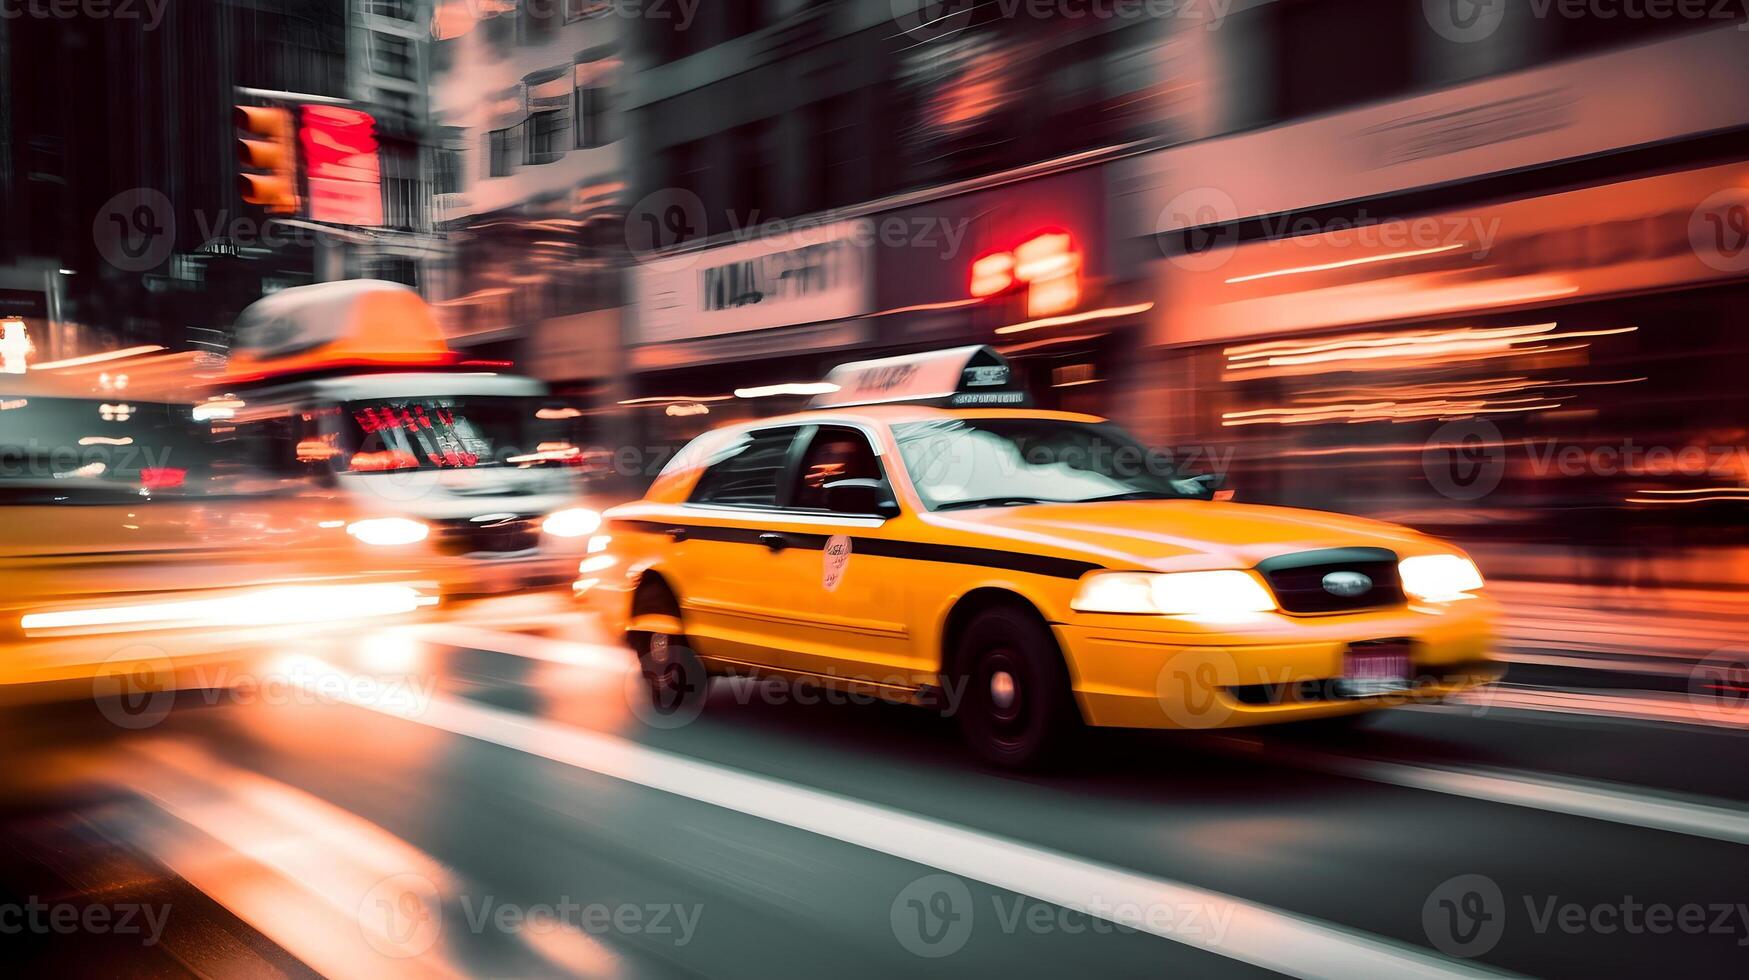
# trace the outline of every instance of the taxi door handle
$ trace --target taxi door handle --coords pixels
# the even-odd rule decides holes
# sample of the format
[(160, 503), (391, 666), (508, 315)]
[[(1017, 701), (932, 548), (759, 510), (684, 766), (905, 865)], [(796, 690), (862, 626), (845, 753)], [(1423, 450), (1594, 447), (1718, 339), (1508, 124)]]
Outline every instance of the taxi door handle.
[(677, 542), (684, 541), (688, 536), (687, 528), (679, 526), (667, 528), (665, 532), (673, 541)]
[(782, 534), (768, 532), (758, 535), (758, 541), (772, 551), (779, 551), (788, 546), (789, 542)]

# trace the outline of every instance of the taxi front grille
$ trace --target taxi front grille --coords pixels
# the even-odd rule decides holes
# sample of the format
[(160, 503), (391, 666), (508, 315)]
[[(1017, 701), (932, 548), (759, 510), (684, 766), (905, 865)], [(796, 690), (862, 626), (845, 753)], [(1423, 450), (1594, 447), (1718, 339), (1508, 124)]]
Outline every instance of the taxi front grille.
[[(1295, 553), (1266, 560), (1257, 566), (1285, 612), (1302, 614), (1343, 612), (1401, 605), (1405, 600), (1398, 572), (1398, 557), (1388, 550), (1375, 548), (1345, 548)], [(1355, 581), (1352, 576), (1340, 576), (1335, 573), (1357, 573), (1366, 577), (1367, 587), (1352, 594), (1343, 594), (1339, 585)]]
[(446, 522), (439, 527), (435, 542), (437, 550), (448, 555), (459, 556), (473, 554), (505, 554), (530, 550), (538, 545), (540, 533), (538, 521), (533, 518), (516, 518), (486, 523), (467, 521)]

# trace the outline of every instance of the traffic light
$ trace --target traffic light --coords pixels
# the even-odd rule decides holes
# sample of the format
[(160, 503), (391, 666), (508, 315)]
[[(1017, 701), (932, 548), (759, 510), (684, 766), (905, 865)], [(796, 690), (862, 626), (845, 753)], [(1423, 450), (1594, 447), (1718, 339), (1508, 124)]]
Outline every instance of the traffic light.
[[(298, 212), (295, 124), (294, 116), (290, 109), (268, 106), (238, 105), (235, 112), (236, 126), (246, 134), (237, 140), (238, 161), (246, 170), (239, 174), (239, 190), (244, 201), (264, 207), (270, 213), (289, 214)], [(252, 174), (249, 170), (265, 172)]]

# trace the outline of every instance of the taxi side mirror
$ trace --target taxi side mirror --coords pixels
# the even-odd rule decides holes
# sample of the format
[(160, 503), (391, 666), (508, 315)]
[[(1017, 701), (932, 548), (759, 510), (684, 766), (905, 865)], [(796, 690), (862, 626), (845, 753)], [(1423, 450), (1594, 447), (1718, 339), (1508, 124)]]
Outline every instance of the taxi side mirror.
[(891, 497), (885, 484), (880, 480), (865, 478), (836, 480), (824, 486), (824, 500), (827, 511), (842, 514), (875, 515), (885, 518), (897, 516), (900, 512), (897, 503)]

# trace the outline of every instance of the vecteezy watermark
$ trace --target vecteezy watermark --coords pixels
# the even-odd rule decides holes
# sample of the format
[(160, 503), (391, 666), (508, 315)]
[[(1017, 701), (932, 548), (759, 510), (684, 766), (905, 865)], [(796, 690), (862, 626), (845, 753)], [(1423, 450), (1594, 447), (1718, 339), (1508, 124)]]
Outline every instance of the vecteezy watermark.
[(1451, 877), (1433, 889), (1423, 903), (1422, 920), (1425, 934), (1434, 947), (1447, 955), (1463, 958), (1483, 956), (1495, 948), (1510, 928), (1541, 935), (1703, 935), (1734, 937), (1737, 946), (1749, 946), (1749, 902), (1644, 902), (1631, 895), (1599, 902), (1578, 902), (1556, 894), (1523, 894), (1510, 902), (1496, 881), (1485, 875), (1472, 873)]
[(1689, 223), (1689, 241), (1693, 250), (1703, 263), (1718, 271), (1732, 274), (1749, 271), (1749, 189), (1737, 187), (1724, 189), (1709, 195), (1692, 212)]
[(162, 192), (149, 188), (132, 188), (112, 196), (95, 214), (92, 226), (93, 239), (99, 253), (105, 261), (120, 271), (139, 272), (155, 268), (168, 258), (176, 242), (176, 218), (171, 202)]
[[(626, 701), (633, 714), (650, 727), (669, 731), (689, 725), (701, 715), (711, 679), (693, 650), (678, 638), (653, 633), (640, 657), (639, 669), (627, 673), (622, 684)], [(776, 676), (736, 677), (725, 681), (726, 703), (742, 707), (757, 704), (770, 707), (871, 705), (882, 701), (911, 700), (916, 681), (908, 675), (838, 674), (829, 673), (810, 681)], [(939, 688), (929, 690), (926, 702), (945, 717), (954, 717), (964, 704), (969, 677), (945, 678)], [(898, 585), (882, 582), (875, 589), (895, 593), (891, 602), (901, 602)], [(852, 555), (836, 568), (840, 577), (854, 559)], [(822, 576), (833, 558), (822, 556)], [(877, 595), (874, 605), (887, 606)]]
[[(1479, 260), (1490, 254), (1499, 235), (1502, 220), (1477, 214), (1434, 215), (1392, 219), (1377, 218), (1363, 208), (1350, 216), (1316, 218), (1306, 215), (1261, 214), (1243, 215), (1233, 198), (1220, 188), (1203, 186), (1180, 191), (1156, 216), (1155, 235), (1163, 254), (1173, 265), (1194, 272), (1209, 272), (1224, 266), (1237, 250), (1240, 223), (1256, 226), (1264, 240), (1283, 246), (1323, 249), (1355, 249), (1357, 258), (1370, 259), (1374, 256), (1452, 253)], [(1254, 277), (1237, 277), (1235, 283)], [(1279, 274), (1279, 270), (1256, 277)]]
[[(179, 221), (173, 202), (162, 192), (152, 188), (134, 188), (115, 194), (97, 210), (92, 223), (93, 240), (102, 259), (123, 272), (143, 272), (157, 267), (169, 258), (178, 240)], [(312, 249), (342, 245), (352, 239), (322, 226), (244, 213), (196, 208), (188, 213), (200, 240), (198, 251), (213, 254), (235, 254), (252, 249), (276, 251), (291, 248)], [(442, 247), (434, 241), (429, 244), (414, 243), (409, 247), (436, 249)]]
[[(431, 879), (418, 873), (401, 873), (380, 880), (367, 891), (357, 909), (356, 922), (365, 941), (385, 957), (406, 958), (421, 955), (438, 943), (447, 923), (458, 923), (475, 936), (491, 933), (539, 936), (558, 934), (640, 936), (681, 948), (691, 943), (696, 936), (703, 914), (702, 904), (582, 902), (564, 895), (551, 902), (521, 903), (506, 901), (496, 896), (463, 894), (447, 899)], [(445, 916), (445, 908), (451, 903), (461, 916)]]
[(1182, 26), (1200, 26), (1211, 31), (1219, 28), (1231, 10), (1234, 0), (890, 0), (893, 20), (903, 35), (920, 44), (953, 36), (972, 25), (974, 16), (991, 20), (1130, 21), (1173, 21)]
[[(1644, 23), (1678, 20), (1724, 23), (1742, 19), (1745, 9), (1744, 0), (1530, 0), (1519, 8), (1538, 21), (1554, 19), (1639, 22)], [(1504, 19), (1508, 7), (1518, 5), (1507, 0), (1423, 0), (1423, 12), (1430, 27), (1441, 37), (1453, 42), (1466, 43), (1485, 40), (1497, 31)]]
[(41, 935), (98, 935), (137, 936), (142, 947), (155, 946), (160, 940), (172, 909), (170, 904), (45, 902), (32, 895), (24, 903), (0, 903), (0, 935), (36, 934)]
[(1502, 434), (1496, 425), (1484, 419), (1468, 419), (1445, 423), (1435, 431), (1424, 446), (1422, 454), (1423, 473), (1431, 486), (1448, 499), (1470, 501), (1481, 499), (1494, 491), (1502, 480), (1505, 471), (1506, 455)]
[(1141, 902), (1093, 896), (1070, 907), (1017, 895), (990, 894), (990, 918), (980, 917), (968, 885), (957, 876), (937, 872), (911, 881), (897, 893), (889, 909), (890, 926), (899, 944), (917, 957), (935, 959), (951, 956), (965, 947), (980, 920), (1003, 935), (1148, 933), (1182, 936), (1204, 946), (1217, 946), (1224, 940), (1235, 910), (1233, 904), (1218, 902)]
[(1605, 477), (1738, 479), (1749, 470), (1749, 445), (1697, 444), (1678, 446), (1641, 444), (1629, 437), (1617, 442), (1585, 444), (1565, 443), (1553, 438), (1506, 440), (1497, 425), (1485, 419), (1467, 419), (1442, 424), (1428, 439), (1422, 449), (1423, 472), (1430, 485), (1448, 499), (1466, 501), (1480, 500), (1498, 488), (1507, 470), (1509, 456), (1522, 461), (1522, 473), (1537, 479), (1592, 476)]
[(1703, 719), (1714, 722), (1740, 724), (1749, 717), (1749, 647), (1731, 647), (1711, 653), (1696, 663), (1690, 671), (1688, 681), (1688, 694), (1690, 702)]
[(139, 21), (143, 30), (155, 30), (161, 22), (170, 0), (0, 0), (0, 20), (36, 19), (45, 20), (65, 20), (82, 19), (128, 21)]
[[(889, 249), (912, 248), (929, 250), (945, 261), (959, 255), (971, 223), (971, 218), (921, 214), (904, 215), (890, 214), (825, 223), (764, 217), (758, 210), (744, 214), (725, 209), (720, 227), (727, 228), (723, 244), (756, 242), (776, 253), (843, 245), (864, 249), (878, 246)], [(628, 249), (642, 262), (660, 262), (664, 269), (683, 269), (704, 257), (702, 252), (669, 253), (665, 251), (710, 237), (711, 218), (700, 196), (686, 189), (665, 188), (646, 195), (627, 211), (625, 233)]]
[(182, 667), (161, 647), (139, 644), (116, 651), (93, 674), (93, 698), (103, 716), (116, 726), (134, 731), (155, 726), (172, 714), (179, 689), (206, 707), (224, 703), (247, 706), (310, 706), (348, 704), (378, 707), (403, 716), (417, 716), (427, 710), (435, 695), (438, 680), (431, 675), (355, 674), (343, 672), (314, 657), (284, 657), (274, 669), (258, 672), (233, 671), (223, 665), (197, 664)]

